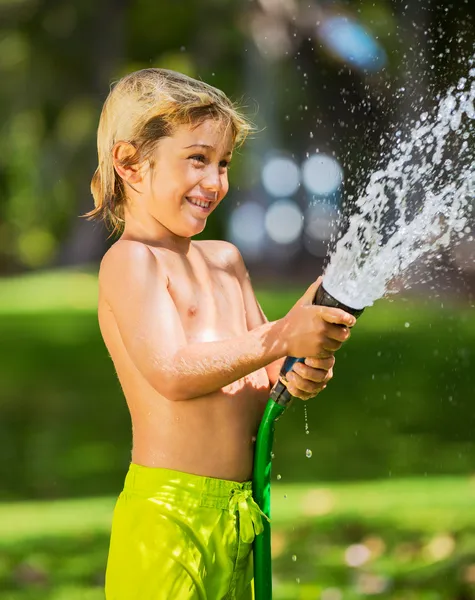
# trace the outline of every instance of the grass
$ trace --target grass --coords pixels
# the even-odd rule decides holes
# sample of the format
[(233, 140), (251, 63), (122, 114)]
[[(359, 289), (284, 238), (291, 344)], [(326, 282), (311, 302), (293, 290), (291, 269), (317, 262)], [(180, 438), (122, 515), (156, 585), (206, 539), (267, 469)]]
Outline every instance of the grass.
[(272, 488), (273, 521), (277, 525), (286, 525), (290, 519), (294, 524), (306, 520), (308, 516), (318, 516), (322, 521), (328, 514), (332, 518), (349, 517), (363, 515), (370, 519), (385, 518), (389, 515), (396, 526), (409, 527), (417, 527), (422, 530), (432, 531), (436, 522), (440, 528), (460, 528), (475, 524), (475, 479), (470, 478), (446, 477), (431, 478), (387, 480), (376, 482), (345, 483), (316, 486), (294, 484), (290, 485), (274, 482)]
[[(475, 598), (475, 482), (470, 478), (450, 477), (313, 485), (290, 484), (274, 481), (272, 491), (273, 546), (274, 568), (274, 600), (308, 600), (312, 598), (350, 600), (372, 596), (395, 600), (466, 600)], [(103, 577), (114, 497), (48, 502), (7, 503), (0, 505), (0, 587), (2, 600), (95, 600), (103, 597)]]
[[(97, 266), (90, 266), (31, 273), (0, 279), (0, 315), (66, 312), (97, 312)], [(475, 332), (475, 323), (472, 306), (456, 306), (452, 303), (448, 305), (437, 299), (425, 301), (417, 300), (397, 299), (396, 302), (385, 300), (380, 301), (366, 311), (371, 311), (371, 318), (362, 317), (358, 324), (359, 336), (368, 333), (382, 334), (398, 331), (402, 333), (410, 327), (418, 327), (419, 321), (425, 326), (432, 316), (436, 322), (442, 311), (449, 314), (449, 321), (462, 322), (465, 328)], [(256, 285), (256, 294), (269, 319), (272, 320), (283, 317), (304, 291), (305, 287), (264, 289)]]
[[(398, 302), (380, 301), (361, 318), (350, 344), (338, 353), (335, 379), (318, 402), (308, 403), (310, 434), (305, 436), (302, 404), (295, 403), (276, 427), (274, 475), (282, 474), (282, 481), (274, 481), (272, 500), (273, 514), (274, 600), (357, 600), (371, 596), (386, 600), (475, 600), (475, 482), (466, 475), (447, 477), (442, 473), (469, 473), (473, 465), (473, 349), (475, 345), (475, 320), (469, 307), (444, 307), (438, 302)], [(95, 268), (38, 273), (0, 280), (0, 473), (3, 498), (76, 496), (98, 494), (102, 497), (67, 500), (0, 503), (0, 600), (97, 600), (104, 597), (102, 587), (114, 498), (107, 494), (118, 489), (130, 451), (130, 422), (116, 378), (98, 331), (96, 315), (97, 283)], [(257, 295), (269, 319), (282, 317), (304, 290), (257, 290)], [(338, 483), (334, 480), (373, 478), (378, 481)], [(305, 448), (313, 449), (312, 459), (305, 458)]]
[(95, 311), (97, 302), (97, 268), (70, 268), (41, 272), (42, 271), (0, 279), (0, 314), (17, 314), (43, 312), (52, 312), (60, 310), (83, 311)]

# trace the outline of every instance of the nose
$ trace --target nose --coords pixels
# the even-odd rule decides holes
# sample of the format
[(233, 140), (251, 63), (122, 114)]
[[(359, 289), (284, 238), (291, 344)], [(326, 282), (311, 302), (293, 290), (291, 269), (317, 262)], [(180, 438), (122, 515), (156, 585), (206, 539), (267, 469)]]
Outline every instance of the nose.
[(219, 170), (219, 166), (209, 165), (207, 169), (204, 177), (201, 182), (202, 187), (207, 190), (215, 193), (219, 195), (222, 189), (223, 185), (222, 176)]

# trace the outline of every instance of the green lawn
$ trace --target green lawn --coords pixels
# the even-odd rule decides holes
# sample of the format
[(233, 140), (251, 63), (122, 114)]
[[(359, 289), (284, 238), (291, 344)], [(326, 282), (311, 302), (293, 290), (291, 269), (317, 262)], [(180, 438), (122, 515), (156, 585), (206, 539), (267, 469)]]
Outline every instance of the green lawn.
[[(349, 600), (373, 597), (397, 600), (465, 600), (475, 598), (475, 483), (472, 479), (454, 477), (380, 481), (354, 484), (298, 485), (274, 481), (272, 492), (274, 576), (274, 599), (279, 600), (309, 600), (315, 598)], [(2, 600), (97, 600), (103, 597), (102, 586), (113, 497), (49, 502), (12, 503), (0, 505), (0, 587)]]
[[(361, 317), (348, 344), (338, 353), (334, 379), (318, 400), (307, 403), (310, 435), (305, 435), (303, 404), (296, 401), (277, 424), (274, 448), (273, 520), (274, 600), (355, 600), (370, 597), (386, 600), (475, 600), (475, 480), (468, 476), (473, 470), (475, 323), (473, 309), (434, 301), (404, 302), (379, 301)], [(96, 314), (97, 282), (95, 268), (40, 273), (0, 280), (0, 480), (0, 600), (97, 600), (103, 597), (102, 589), (112, 507), (130, 457), (130, 420), (114, 370), (99, 333)], [(257, 295), (269, 319), (282, 317), (304, 289), (269, 290), (257, 288)], [(19, 498), (45, 498), (41, 501), (7, 502)], [(314, 452), (310, 460), (305, 456), (306, 447)]]
[(68, 309), (74, 311), (95, 311), (97, 299), (97, 267), (89, 269), (80, 268), (76, 269), (64, 269), (26, 274), (0, 279), (0, 314), (39, 312), (48, 312)]

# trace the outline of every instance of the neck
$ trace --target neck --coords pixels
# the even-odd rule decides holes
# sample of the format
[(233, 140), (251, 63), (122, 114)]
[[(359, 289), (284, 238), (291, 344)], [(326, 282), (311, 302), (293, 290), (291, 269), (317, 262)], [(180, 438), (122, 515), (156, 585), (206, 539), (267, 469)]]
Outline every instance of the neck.
[(171, 250), (180, 254), (187, 254), (190, 248), (191, 242), (191, 238), (186, 238), (178, 236), (154, 219), (152, 223), (143, 223), (134, 219), (127, 218), (128, 215), (125, 215), (125, 224), (121, 239), (138, 241), (151, 246), (162, 247)]

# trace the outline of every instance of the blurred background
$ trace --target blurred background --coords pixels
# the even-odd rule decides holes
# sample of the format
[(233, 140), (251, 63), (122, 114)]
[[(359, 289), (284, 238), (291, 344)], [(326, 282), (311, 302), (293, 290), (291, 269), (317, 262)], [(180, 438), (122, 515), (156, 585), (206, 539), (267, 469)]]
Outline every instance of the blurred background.
[[(103, 226), (80, 217), (93, 207), (88, 185), (96, 165), (95, 135), (100, 111), (111, 83), (130, 71), (151, 66), (178, 70), (213, 84), (241, 104), (260, 129), (232, 161), (230, 194), (211, 218), (202, 237), (228, 239), (240, 247), (267, 318), (281, 318), (325, 265), (339, 212), (359, 195), (396, 136), (409, 130), (421, 113), (435, 107), (438, 97), (470, 71), (475, 47), (475, 4), (469, 0), (201, 0), (80, 0), (0, 0), (0, 599), (5, 600), (96, 600), (101, 598), (111, 516), (130, 458), (130, 421), (113, 367), (100, 336), (96, 315), (98, 261), (113, 241)], [(423, 280), (366, 310), (347, 346), (339, 352), (334, 381), (318, 399), (305, 404), (297, 401), (277, 424), (273, 473), (273, 550), (276, 599), (349, 600), (370, 597), (398, 600), (466, 600), (475, 598), (475, 477), (474, 460), (475, 249), (471, 233), (456, 247), (440, 253), (426, 269)]]

